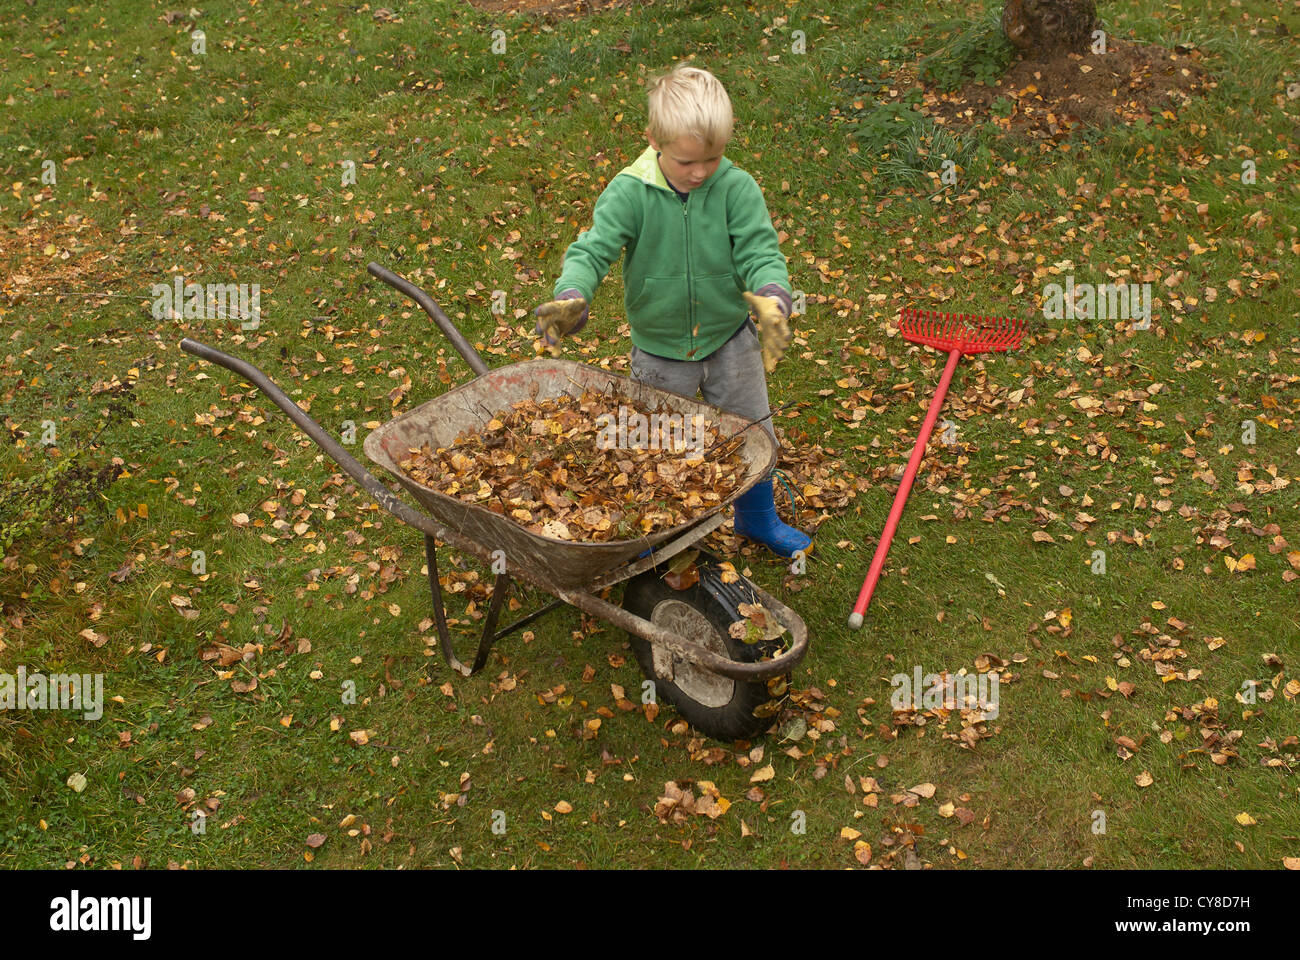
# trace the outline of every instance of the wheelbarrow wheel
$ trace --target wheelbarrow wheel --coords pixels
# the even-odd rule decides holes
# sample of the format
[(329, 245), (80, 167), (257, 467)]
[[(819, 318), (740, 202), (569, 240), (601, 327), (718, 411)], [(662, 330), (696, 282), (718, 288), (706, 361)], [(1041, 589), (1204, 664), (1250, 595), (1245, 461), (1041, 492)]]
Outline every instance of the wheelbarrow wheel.
[[(670, 703), (687, 722), (709, 737), (720, 740), (748, 739), (761, 735), (773, 724), (779, 699), (771, 691), (785, 688), (785, 677), (769, 681), (739, 681), (724, 677), (661, 650), (661, 666), (666, 658), (671, 661), (673, 680), (662, 679), (655, 670), (655, 651), (650, 642), (629, 632), (628, 636), (643, 674), (655, 684), (657, 701)], [(748, 644), (731, 636), (728, 627), (742, 618), (734, 602), (756, 602), (747, 580), (723, 585), (720, 573), (710, 562), (697, 562), (700, 582), (681, 591), (664, 582), (662, 571), (649, 570), (627, 582), (622, 605), (628, 611), (734, 661), (756, 662), (770, 649), (762, 643)]]

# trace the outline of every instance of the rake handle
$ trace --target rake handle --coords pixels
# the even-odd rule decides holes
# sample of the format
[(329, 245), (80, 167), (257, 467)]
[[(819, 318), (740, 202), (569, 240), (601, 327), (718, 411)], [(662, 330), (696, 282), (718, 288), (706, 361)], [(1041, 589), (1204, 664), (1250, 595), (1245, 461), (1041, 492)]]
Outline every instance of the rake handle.
[(857, 629), (862, 625), (863, 617), (872, 597), (912, 485), (924, 455), (931, 434), (962, 353), (961, 349), (954, 349), (949, 353), (948, 360), (894, 499), (886, 525), (876, 549), (869, 569), (848, 622), (850, 628)]

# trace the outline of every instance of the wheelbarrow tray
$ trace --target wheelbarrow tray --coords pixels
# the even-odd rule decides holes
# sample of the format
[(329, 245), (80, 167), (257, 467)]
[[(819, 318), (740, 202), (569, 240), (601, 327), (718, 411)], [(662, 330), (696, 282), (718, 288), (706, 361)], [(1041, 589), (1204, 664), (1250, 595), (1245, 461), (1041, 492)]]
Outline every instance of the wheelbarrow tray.
[[(503, 551), (509, 563), (543, 582), (565, 589), (587, 586), (620, 565), (672, 539), (679, 538), (707, 522), (774, 468), (779, 450), (768, 432), (759, 426), (746, 430), (747, 419), (697, 400), (663, 390), (581, 362), (544, 358), (510, 364), (490, 371), (415, 408), (375, 429), (364, 441), (365, 456), (395, 476), (435, 520), (488, 549)], [(529, 399), (543, 401), (566, 395), (578, 398), (586, 389), (609, 396), (612, 415), (620, 402), (634, 404), (643, 409), (662, 409), (687, 416), (699, 414), (718, 424), (724, 437), (744, 431), (738, 451), (746, 468), (741, 484), (724, 500), (687, 522), (632, 539), (598, 542), (562, 540), (531, 532), (513, 520), (482, 505), (468, 503), (414, 481), (398, 466), (414, 447), (450, 448), (462, 431), (481, 431), (492, 417), (508, 411), (512, 403)]]

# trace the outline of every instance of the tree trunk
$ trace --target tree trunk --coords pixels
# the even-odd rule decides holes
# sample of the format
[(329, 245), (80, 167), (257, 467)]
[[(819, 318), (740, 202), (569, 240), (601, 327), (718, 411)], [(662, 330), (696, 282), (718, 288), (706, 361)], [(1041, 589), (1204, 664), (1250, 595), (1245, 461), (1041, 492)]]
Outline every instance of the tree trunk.
[(1083, 52), (1088, 49), (1093, 31), (1098, 28), (1095, 0), (1007, 0), (1002, 15), (1002, 28), (1009, 41), (1028, 57), (1036, 58), (1058, 52)]

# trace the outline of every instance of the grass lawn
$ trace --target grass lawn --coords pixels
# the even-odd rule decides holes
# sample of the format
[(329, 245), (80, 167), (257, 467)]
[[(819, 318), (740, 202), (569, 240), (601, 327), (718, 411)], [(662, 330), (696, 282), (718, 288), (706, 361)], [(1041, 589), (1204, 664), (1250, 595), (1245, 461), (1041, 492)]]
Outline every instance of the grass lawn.
[[(1300, 98), (1293, 98), (1300, 3), (1103, 4), (1110, 37), (1182, 51), (1212, 78), (1194, 97), (1136, 119), (1036, 136), (996, 119), (950, 126), (961, 162), (945, 180), (937, 139), (908, 159), (875, 105), (905, 103), (921, 61), (980, 19), (985, 3), (717, 4), (671, 0), (546, 19), (412, 0), (370, 6), (209, 0), (196, 20), (164, 3), (16, 4), (0, 27), (6, 122), (0, 128), (1, 532), (0, 671), (103, 673), (103, 717), (17, 710), (0, 713), (0, 865), (8, 867), (622, 867), (1279, 868), (1300, 865), (1300, 432)], [(495, 366), (532, 356), (532, 318), (605, 183), (644, 149), (645, 79), (691, 57), (726, 83), (738, 117), (728, 156), (762, 185), (804, 306), (791, 351), (768, 380), (791, 474), (818, 545), (801, 576), (751, 546), (730, 558), (807, 620), (812, 640), (772, 734), (749, 743), (713, 743), (673, 713), (619, 709), (643, 681), (624, 633), (566, 607), (502, 642), (480, 676), (453, 679), (437, 652), (420, 535), (382, 512), (257, 390), (177, 349), (187, 335), (256, 363), (331, 433), (366, 432), (471, 376), (423, 313), (364, 272), (374, 259), (425, 287)], [(1037, 317), (1019, 351), (962, 360), (862, 631), (844, 626), (945, 359), (896, 335), (901, 307)], [(998, 713), (980, 725), (953, 712), (894, 713), (890, 677), (915, 670), (997, 674)], [(155, 286), (185, 281), (259, 285), (261, 324), (154, 316)], [(1047, 286), (1149, 282), (1152, 320), (1043, 317)], [(566, 354), (625, 373), (629, 346), (617, 266)], [(488, 571), (444, 548), (450, 616), (462, 650), (475, 640), (489, 594)], [(667, 782), (731, 801), (722, 815), (654, 813)], [(816, 487), (838, 477), (856, 495), (819, 510)]]

